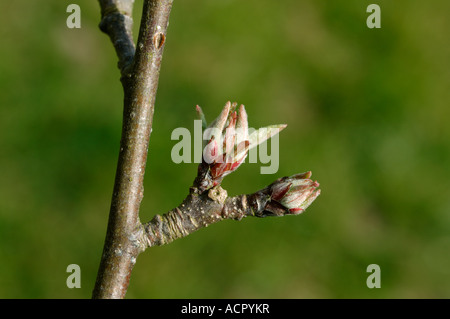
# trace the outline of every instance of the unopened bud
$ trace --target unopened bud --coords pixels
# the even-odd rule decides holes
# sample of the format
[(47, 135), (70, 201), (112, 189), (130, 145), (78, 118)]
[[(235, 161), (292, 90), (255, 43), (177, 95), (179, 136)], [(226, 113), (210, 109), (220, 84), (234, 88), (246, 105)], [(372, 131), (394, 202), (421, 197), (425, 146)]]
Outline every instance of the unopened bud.
[[(305, 173), (299, 174), (283, 178), (274, 183), (270, 186), (271, 194), (271, 200), (276, 202), (291, 213), (289, 214), (301, 214), (320, 194), (319, 183), (310, 179), (311, 175), (310, 171)], [(275, 204), (270, 206), (276, 206)]]

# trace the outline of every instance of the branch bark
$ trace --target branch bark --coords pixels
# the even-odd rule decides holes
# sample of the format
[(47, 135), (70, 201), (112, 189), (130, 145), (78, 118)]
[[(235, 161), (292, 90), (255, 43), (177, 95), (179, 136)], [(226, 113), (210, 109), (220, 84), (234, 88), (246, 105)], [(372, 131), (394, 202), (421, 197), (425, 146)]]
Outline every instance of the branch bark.
[(277, 215), (270, 212), (265, 209), (270, 198), (270, 188), (266, 188), (255, 193), (247, 195), (240, 195), (232, 197), (227, 197), (227, 191), (220, 186), (217, 186), (202, 194), (198, 194), (196, 189), (191, 191), (181, 205), (163, 215), (157, 215), (149, 222), (144, 225), (146, 245), (148, 247), (165, 245), (175, 240), (186, 236), (200, 229), (224, 220), (230, 219), (239, 221), (248, 216), (253, 217), (282, 216), (290, 214), (288, 210), (283, 210)]
[(99, 0), (101, 11), (101, 20), (99, 27), (103, 32), (109, 35), (119, 59), (118, 66), (121, 72), (122, 76), (124, 76), (132, 63), (135, 53), (135, 45), (133, 41), (133, 34), (132, 30), (133, 26), (132, 12), (133, 10), (134, 0)]
[(93, 298), (123, 298), (128, 288), (131, 272), (137, 257), (142, 248), (138, 241), (133, 237), (137, 228), (141, 227), (139, 219), (139, 209), (143, 194), (143, 182), (153, 117), (155, 100), (163, 51), (171, 8), (173, 0), (148, 0), (144, 1), (143, 11), (137, 49), (135, 55), (131, 31), (132, 22), (131, 17), (133, 1), (119, 0), (100, 0), (102, 11), (102, 21), (99, 27), (110, 36), (119, 58), (119, 65), (122, 75), (122, 82), (124, 90), (124, 106), (122, 135), (114, 188), (104, 248), (97, 278), (93, 293)]
[(190, 193), (182, 204), (161, 216), (157, 215), (141, 229), (136, 234), (144, 249), (148, 247), (165, 245), (175, 240), (186, 236), (200, 229), (223, 220), (230, 219), (239, 221), (246, 217), (279, 217), (289, 215), (297, 215), (303, 212), (320, 194), (319, 184), (309, 179), (311, 176), (311, 172), (304, 173), (278, 179), (268, 186), (252, 194), (229, 197), (226, 191), (219, 185), (211, 188), (206, 191), (202, 191), (203, 181), (200, 176), (204, 176), (204, 165), (200, 164), (197, 178), (195, 179), (194, 184), (190, 189)]

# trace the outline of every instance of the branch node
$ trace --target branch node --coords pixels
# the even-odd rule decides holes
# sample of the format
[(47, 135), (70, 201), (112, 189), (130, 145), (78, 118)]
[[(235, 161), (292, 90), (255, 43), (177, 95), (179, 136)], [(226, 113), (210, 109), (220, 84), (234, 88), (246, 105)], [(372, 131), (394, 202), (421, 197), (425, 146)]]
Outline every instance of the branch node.
[(216, 186), (212, 188), (211, 188), (208, 193), (208, 197), (213, 200), (223, 205), (228, 196), (227, 193), (227, 191), (220, 186)]
[(158, 50), (161, 49), (161, 48), (165, 42), (165, 35), (161, 32), (159, 32), (155, 34), (153, 38), (153, 43), (154, 47)]

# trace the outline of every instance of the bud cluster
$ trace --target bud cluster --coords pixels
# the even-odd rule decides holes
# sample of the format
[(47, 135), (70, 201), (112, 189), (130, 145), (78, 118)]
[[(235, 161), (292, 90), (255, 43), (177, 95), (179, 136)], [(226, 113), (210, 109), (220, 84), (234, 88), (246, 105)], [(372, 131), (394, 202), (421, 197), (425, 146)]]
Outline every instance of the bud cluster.
[(199, 175), (201, 173), (200, 190), (203, 191), (220, 184), (224, 177), (234, 171), (243, 163), (247, 156), (249, 150), (257, 146), (281, 131), (287, 125), (274, 125), (258, 129), (249, 135), (248, 118), (244, 105), (240, 105), (237, 111), (237, 103), (227, 102), (219, 116), (207, 127), (204, 115), (199, 105), (196, 108), (198, 113), (203, 122), (205, 129), (206, 142), (204, 146), (202, 162), (199, 167)]

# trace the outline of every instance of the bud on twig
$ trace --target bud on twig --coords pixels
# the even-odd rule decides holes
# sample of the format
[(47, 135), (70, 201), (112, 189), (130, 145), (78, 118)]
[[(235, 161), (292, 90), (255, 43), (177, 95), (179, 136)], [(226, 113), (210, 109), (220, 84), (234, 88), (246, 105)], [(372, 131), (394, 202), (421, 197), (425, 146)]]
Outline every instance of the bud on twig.
[(270, 195), (270, 200), (266, 205), (265, 210), (277, 215), (292, 214), (296, 215), (302, 213), (320, 194), (319, 183), (310, 179), (312, 174), (309, 170), (308, 172), (294, 175), (289, 177), (285, 177), (278, 180), (268, 187)]
[[(240, 105), (239, 110), (236, 110), (237, 106), (236, 102), (232, 103), (228, 101), (224, 107), (220, 115), (206, 128), (205, 133), (206, 144), (204, 145), (203, 156), (203, 160), (199, 167), (199, 178), (197, 181), (201, 192), (220, 184), (224, 177), (237, 169), (247, 157), (248, 151), (270, 138), (284, 129), (287, 125), (274, 125), (258, 129), (249, 135), (248, 120), (244, 105)], [(206, 121), (201, 108), (197, 105), (196, 107), (198, 115), (202, 119), (202, 123), (206, 126)]]

